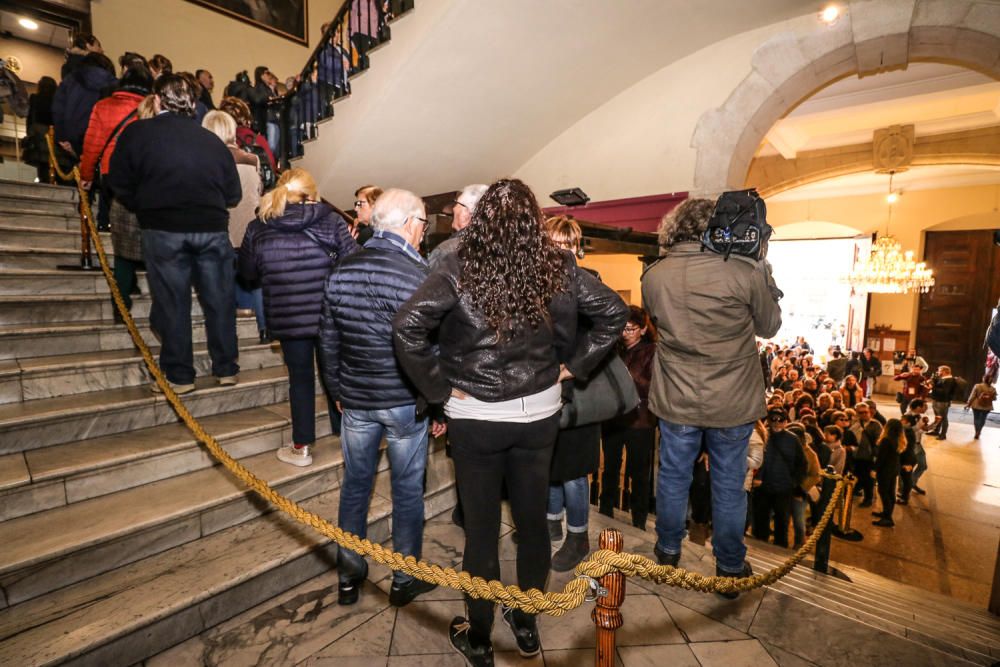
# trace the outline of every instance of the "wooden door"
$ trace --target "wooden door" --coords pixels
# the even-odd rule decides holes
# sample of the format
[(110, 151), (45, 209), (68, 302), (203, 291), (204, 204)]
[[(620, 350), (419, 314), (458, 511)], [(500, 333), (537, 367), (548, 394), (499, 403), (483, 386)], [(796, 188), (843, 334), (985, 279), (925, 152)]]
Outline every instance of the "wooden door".
[(983, 342), (992, 311), (1000, 294), (1000, 249), (992, 244), (992, 230), (968, 231), (927, 232), (925, 255), (928, 266), (934, 270), (936, 284), (929, 293), (920, 296), (916, 341), (919, 352), (934, 369), (939, 365), (950, 365), (954, 374), (964, 377), (971, 383), (977, 382), (982, 375), (985, 358)]

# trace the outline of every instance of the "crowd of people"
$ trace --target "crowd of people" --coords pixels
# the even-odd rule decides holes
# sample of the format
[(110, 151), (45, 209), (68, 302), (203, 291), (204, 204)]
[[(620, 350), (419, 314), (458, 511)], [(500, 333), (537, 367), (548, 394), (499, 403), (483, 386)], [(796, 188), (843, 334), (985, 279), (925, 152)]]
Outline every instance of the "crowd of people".
[[(293, 440), (275, 453), (286, 464), (308, 468), (315, 456), (317, 372), (344, 458), (338, 524), (363, 538), (383, 439), (391, 468), (393, 549), (419, 559), (422, 550), (424, 477), (430, 436), (446, 437), (459, 491), (454, 520), (466, 531), (462, 567), (472, 575), (498, 580), (501, 500), (507, 498), (516, 527), (518, 585), (544, 590), (550, 570), (569, 571), (588, 555), (590, 503), (611, 517), (620, 508), (642, 531), (655, 512), (655, 556), (661, 564), (678, 566), (687, 531), (710, 524), (718, 575), (748, 576), (745, 534), (783, 546), (802, 544), (821, 512), (821, 469), (856, 474), (861, 508), (881, 502), (875, 526), (892, 527), (895, 504), (907, 504), (928, 466), (922, 436), (947, 437), (949, 406), (964, 390), (946, 365), (927, 378), (928, 364), (911, 349), (895, 379), (902, 383), (899, 419), (883, 416), (871, 397), (883, 366), (872, 350), (846, 355), (835, 349), (824, 366), (802, 337), (789, 347), (766, 342), (781, 328), (780, 293), (765, 259), (705, 252), (701, 242), (716, 203), (690, 198), (665, 217), (660, 230), (661, 258), (642, 276), (642, 307), (629, 306), (592, 271), (580, 265), (582, 229), (571, 216), (546, 219), (532, 191), (516, 178), (466, 186), (452, 203), (453, 235), (427, 256), (421, 251), (429, 220), (422, 198), (406, 190), (365, 185), (356, 190), (353, 220), (322, 202), (313, 175), (300, 168), (278, 170), (273, 120), (250, 92), (225, 96), (215, 109), (211, 72), (173, 73), (169, 59), (128, 53), (119, 58), (120, 77), (95, 38), (80, 36), (55, 92), (52, 113), (58, 141), (80, 160), (81, 172), (112, 232), (115, 278), (128, 306), (139, 266), (145, 265), (152, 299), (150, 323), (161, 344), (159, 362), (173, 393), (196, 391), (192, 338), (192, 288), (202, 307), (212, 374), (223, 387), (239, 383), (237, 315), (255, 315), (261, 341), (279, 343), (288, 375)], [(635, 384), (638, 403), (607, 418), (560, 423), (565, 407), (616, 359)], [(466, 616), (454, 618), (448, 630), (453, 645), (474, 665), (492, 664), (493, 603), (469, 598)], [(356, 604), (368, 566), (358, 554), (340, 551), (338, 603)], [(503, 607), (501, 615), (523, 656), (538, 654), (541, 642), (534, 616)], [(396, 571), (388, 599), (402, 607), (434, 586)], [(996, 394), (988, 377), (969, 394), (978, 436)], [(265, 98), (276, 93), (276, 77), (258, 67), (254, 88)]]

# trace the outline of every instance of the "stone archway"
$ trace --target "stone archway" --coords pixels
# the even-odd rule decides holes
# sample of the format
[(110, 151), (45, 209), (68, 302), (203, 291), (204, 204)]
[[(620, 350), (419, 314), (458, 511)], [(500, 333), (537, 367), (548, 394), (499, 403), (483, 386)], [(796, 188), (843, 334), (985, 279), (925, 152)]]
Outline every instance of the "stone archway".
[(817, 22), (810, 32), (780, 34), (761, 45), (752, 56), (751, 71), (720, 107), (703, 113), (695, 129), (691, 145), (697, 150), (694, 191), (705, 194), (743, 187), (756, 149), (774, 123), (819, 89), (843, 77), (855, 74), (863, 76), (906, 67), (910, 62), (927, 61), (952, 63), (974, 69), (1000, 80), (1000, 4), (973, 0), (853, 0), (844, 16), (832, 27)]

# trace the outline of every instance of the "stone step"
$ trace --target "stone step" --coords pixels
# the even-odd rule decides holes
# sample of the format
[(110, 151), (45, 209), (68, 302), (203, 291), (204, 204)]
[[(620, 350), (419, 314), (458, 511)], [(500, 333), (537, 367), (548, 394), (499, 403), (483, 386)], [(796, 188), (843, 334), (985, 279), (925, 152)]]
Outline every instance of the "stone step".
[(0, 210), (0, 223), (6, 227), (35, 229), (40, 228), (75, 232), (79, 243), (81, 224), (80, 216), (75, 210), (71, 215), (43, 213), (29, 213), (6, 210)]
[[(336, 566), (336, 548), (323, 537), (279, 513), (271, 513), (178, 546), (0, 612), (0, 663), (14, 665), (133, 665)], [(425, 508), (428, 520), (452, 508), (455, 501), (451, 464), (438, 452), (429, 460)], [(384, 470), (379, 476), (368, 519), (368, 537), (383, 543), (389, 538), (391, 503), (385, 494), (389, 474)], [(306, 509), (335, 521), (340, 491), (328, 490), (302, 503)]]
[[(793, 572), (798, 576), (808, 576), (862, 606), (885, 605), (902, 612), (903, 616), (918, 618), (928, 617), (932, 625), (951, 629), (957, 632), (971, 632), (1000, 644), (1000, 620), (981, 609), (960, 600), (904, 584), (854, 568), (833, 562), (834, 567), (845, 574), (851, 581), (846, 581), (838, 577), (819, 574), (810, 569), (799, 567)], [(769, 545), (763, 545), (754, 539), (752, 543), (755, 556), (770, 567), (786, 558), (788, 553)], [(836, 547), (834, 542), (834, 556)]]
[[(0, 272), (0, 295), (67, 294), (110, 294), (103, 272), (99, 269), (85, 271), (77, 270), (59, 270), (52, 268), (43, 269), (5, 269)], [(139, 286), (143, 293), (149, 293), (145, 272), (138, 272)], [(69, 263), (74, 265), (77, 263), (74, 258)], [(94, 262), (98, 261), (94, 256)]]
[[(45, 248), (9, 245), (5, 242), (0, 247), (0, 270), (16, 269), (34, 269), (38, 270), (55, 269), (61, 266), (75, 266), (79, 264), (81, 255), (79, 248)], [(109, 243), (105, 248), (111, 266), (113, 266), (113, 250)], [(97, 254), (93, 253), (93, 264), (97, 264)]]
[[(44, 227), (30, 227), (6, 224), (0, 224), (0, 240), (6, 245), (50, 249), (70, 249), (79, 251), (81, 247), (81, 236), (78, 226), (71, 229), (57, 229)], [(110, 233), (101, 233), (101, 239), (107, 252), (112, 249)]]
[[(867, 591), (853, 583), (831, 576), (817, 573), (806, 567), (800, 566), (774, 585), (774, 589), (840, 614), (982, 664), (991, 664), (995, 658), (987, 659), (993, 652), (1000, 656), (1000, 642), (995, 634), (985, 634), (972, 625), (954, 619), (949, 612), (955, 601), (947, 600), (944, 604), (928, 599), (918, 605), (900, 602), (875, 590)], [(761, 571), (773, 567), (780, 562), (755, 552), (749, 558)]]
[[(31, 324), (41, 324), (95, 320), (112, 321), (115, 309), (109, 294), (47, 294), (43, 295), (20, 295), (0, 296), (0, 325)], [(135, 319), (148, 319), (151, 306), (151, 298), (147, 295), (132, 294), (133, 305), (131, 312)], [(201, 317), (202, 313), (201, 305), (196, 296), (192, 297), (192, 316)]]
[[(79, 354), (98, 351), (130, 349), (135, 346), (124, 324), (117, 324), (111, 319), (39, 324), (26, 324), (0, 325), (0, 361), (40, 357), (70, 353)], [(237, 317), (237, 335), (241, 340), (260, 335), (254, 317)], [(198, 343), (206, 341), (202, 317), (192, 317), (193, 342)], [(137, 324), (143, 339), (155, 344), (156, 339), (149, 326), (148, 319), (138, 319)], [(4, 377), (4, 366), (0, 362), (0, 378)]]
[[(9, 607), (176, 546), (222, 530), (270, 511), (270, 506), (248, 492), (243, 484), (221, 467), (212, 467), (0, 523), (0, 532), (6, 546), (0, 558), (0, 586)], [(331, 437), (318, 442), (313, 464), (305, 469), (280, 462), (272, 452), (257, 454), (242, 461), (253, 473), (290, 498), (301, 500), (338, 487), (343, 456)]]
[[(207, 451), (181, 422), (0, 456), (0, 522), (211, 467), (214, 463)], [(237, 459), (276, 449), (292, 442), (289, 403), (279, 404), (204, 417), (199, 422)], [(317, 397), (316, 433), (318, 438), (330, 436), (331, 426), (325, 399)]]
[[(0, 455), (174, 422), (178, 418), (164, 397), (151, 392), (148, 385), (92, 392), (11, 404), (0, 405)], [(288, 381), (284, 367), (276, 366), (241, 373), (239, 385), (229, 387), (218, 386), (214, 377), (199, 377), (196, 381), (198, 390), (184, 396), (183, 402), (195, 417), (278, 403), (287, 399)]]
[(78, 206), (76, 201), (62, 201), (50, 199), (44, 196), (6, 196), (0, 195), (0, 221), (4, 220), (10, 215), (58, 215), (68, 217), (75, 217), (79, 220)]
[(45, 200), (76, 203), (78, 199), (78, 192), (76, 187), (61, 186), (44, 183), (31, 183), (6, 179), (0, 179), (0, 197), (35, 200)]
[[(148, 385), (152, 380), (139, 351), (126, 349), (113, 351), (31, 358), (17, 361), (19, 371), (15, 376), (0, 369), (0, 404), (30, 401), (118, 388)], [(282, 365), (283, 364), (279, 345), (260, 344), (258, 336), (240, 341), (240, 354), (239, 361), (242, 372)], [(211, 375), (211, 363), (205, 343), (194, 346), (194, 365), (197, 375)], [(152, 349), (155, 356), (160, 351), (158, 346)]]

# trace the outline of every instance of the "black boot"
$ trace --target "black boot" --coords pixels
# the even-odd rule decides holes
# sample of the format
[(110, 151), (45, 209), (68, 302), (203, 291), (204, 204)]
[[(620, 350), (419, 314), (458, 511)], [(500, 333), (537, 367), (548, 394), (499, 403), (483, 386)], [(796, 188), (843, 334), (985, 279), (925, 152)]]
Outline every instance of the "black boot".
[[(738, 573), (726, 572), (717, 566), (716, 576), (723, 577), (732, 577), (741, 578), (751, 576), (753, 573), (751, 565), (748, 561), (744, 561), (743, 570)], [(733, 592), (729, 593), (717, 592), (717, 595), (726, 599), (733, 600), (739, 597), (739, 592)]]
[(557, 552), (553, 555), (551, 565), (552, 570), (556, 572), (564, 572), (569, 571), (576, 567), (590, 552), (589, 536), (587, 532), (567, 532), (566, 540)]

